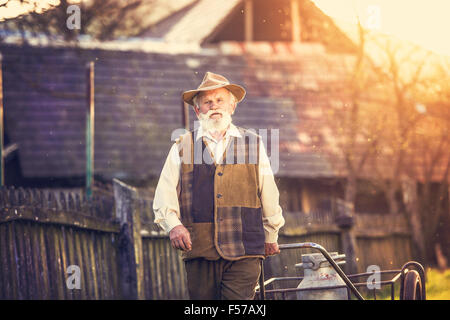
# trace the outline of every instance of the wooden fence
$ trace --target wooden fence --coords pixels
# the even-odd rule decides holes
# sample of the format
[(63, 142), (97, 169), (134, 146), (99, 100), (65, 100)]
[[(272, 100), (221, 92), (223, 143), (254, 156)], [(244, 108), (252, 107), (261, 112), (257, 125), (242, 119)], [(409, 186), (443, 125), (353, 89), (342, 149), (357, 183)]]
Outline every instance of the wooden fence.
[[(152, 198), (115, 179), (113, 193), (95, 191), (92, 200), (85, 199), (82, 190), (70, 190), (16, 189), (9, 187), (0, 190), (0, 299), (187, 299), (186, 278), (183, 263), (178, 252), (171, 247), (167, 235), (153, 223)], [(368, 265), (377, 265), (384, 269), (398, 268), (405, 262), (411, 259), (411, 245), (407, 221), (401, 216), (357, 214), (354, 229), (357, 242), (356, 260), (359, 272), (365, 271)], [(286, 225), (280, 232), (279, 244), (310, 241), (320, 243), (329, 251), (341, 251), (341, 230), (335, 225), (335, 218), (332, 212), (285, 212)], [(294, 265), (301, 261), (301, 252), (290, 250), (265, 260), (266, 278), (273, 276), (301, 275), (301, 271), (295, 269)], [(80, 273), (80, 290), (69, 286), (74, 274), (68, 271), (69, 266), (78, 266)]]
[[(137, 190), (116, 180), (115, 194), (94, 194), (93, 200), (87, 200), (81, 191), (28, 190), (9, 187), (0, 190), (0, 299), (187, 299), (185, 270), (178, 253), (171, 247), (166, 234), (162, 233), (152, 221), (151, 199), (138, 198)], [(72, 275), (67, 268), (72, 265), (78, 266), (80, 271), (80, 289), (70, 288), (67, 283)]]

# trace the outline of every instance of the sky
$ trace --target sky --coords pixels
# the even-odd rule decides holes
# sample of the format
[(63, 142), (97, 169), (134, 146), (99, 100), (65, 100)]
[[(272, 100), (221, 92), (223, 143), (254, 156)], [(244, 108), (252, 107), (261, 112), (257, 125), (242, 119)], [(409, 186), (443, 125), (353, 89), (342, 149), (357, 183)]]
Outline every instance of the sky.
[(411, 41), (437, 53), (450, 56), (450, 0), (312, 0), (323, 12), (334, 19), (355, 24), (358, 15), (363, 26), (383, 33), (392, 35), (404, 40)]
[[(333, 18), (344, 22), (355, 23), (357, 15), (364, 26), (384, 33), (396, 36), (401, 39), (412, 41), (434, 52), (450, 56), (450, 20), (448, 16), (450, 13), (450, 0), (311, 0), (326, 14)], [(8, 9), (0, 8), (0, 18), (14, 16), (26, 10), (17, 5), (13, 5)], [(57, 0), (42, 0), (36, 2), (43, 8), (48, 1), (54, 3), (60, 2)], [(0, 0), (0, 4), (5, 1)]]

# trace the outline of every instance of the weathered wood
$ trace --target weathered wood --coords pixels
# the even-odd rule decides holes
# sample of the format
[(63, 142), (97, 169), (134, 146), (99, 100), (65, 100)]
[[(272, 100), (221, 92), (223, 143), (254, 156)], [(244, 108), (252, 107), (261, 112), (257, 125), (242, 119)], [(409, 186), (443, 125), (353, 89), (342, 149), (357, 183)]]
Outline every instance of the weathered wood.
[(98, 271), (96, 261), (96, 257), (94, 253), (94, 240), (95, 238), (93, 232), (92, 234), (91, 232), (90, 237), (88, 244), (90, 264), (91, 268), (91, 274), (92, 278), (91, 279), (93, 287), (94, 293), (94, 299), (97, 300), (99, 299), (99, 294), (98, 277), (97, 273)]
[(95, 290), (93, 280), (92, 268), (91, 267), (92, 263), (89, 250), (89, 239), (86, 235), (86, 231), (81, 234), (81, 250), (83, 259), (85, 275), (85, 283), (86, 287), (87, 299), (95, 299)]
[(145, 251), (148, 252), (147, 266), (146, 270), (148, 270), (149, 278), (148, 286), (149, 288), (148, 290), (149, 294), (148, 299), (155, 299), (156, 295), (156, 271), (154, 267), (153, 268), (154, 258), (154, 250), (152, 244), (153, 242), (149, 239), (143, 239), (143, 243), (144, 241), (146, 245)]
[(119, 274), (119, 270), (118, 266), (119, 264), (118, 251), (118, 240), (117, 242), (118, 237), (114, 234), (108, 234), (108, 239), (105, 238), (105, 246), (112, 248), (108, 252), (107, 256), (108, 258), (108, 263), (111, 267), (112, 286), (111, 290), (111, 294), (113, 298), (118, 299), (122, 299), (122, 293), (120, 290)]
[(143, 266), (141, 228), (140, 216), (134, 201), (137, 197), (137, 191), (135, 188), (128, 186), (117, 179), (114, 179), (114, 194), (116, 206), (116, 216), (120, 218), (121, 231), (120, 234), (120, 268), (122, 291), (125, 299), (144, 299), (143, 274)]
[(41, 277), (43, 285), (42, 289), (43, 289), (42, 299), (49, 299), (51, 298), (50, 283), (49, 272), (49, 268), (47, 256), (47, 248), (44, 236), (44, 229), (43, 227), (39, 227), (39, 250), (40, 248), (39, 256), (39, 260), (41, 264), (42, 269), (41, 272)]
[(23, 241), (23, 234), (20, 222), (16, 222), (12, 227), (13, 233), (13, 240), (16, 244), (15, 249), (16, 263), (16, 267), (19, 283), (18, 281), (18, 285), (19, 299), (27, 299), (27, 289), (25, 253)]
[(54, 284), (56, 296), (56, 299), (60, 300), (65, 298), (65, 271), (63, 268), (61, 254), (59, 238), (60, 236), (60, 232), (59, 228), (54, 226), (49, 234), (50, 239), (49, 244), (53, 254), (51, 257), (53, 261), (54, 280)]
[(3, 224), (0, 224), (0, 268), (1, 272), (0, 273), (0, 277), (2, 278), (1, 282), (0, 297), (2, 299), (11, 299), (13, 296), (10, 283), (10, 275), (11, 275), (8, 251), (7, 245), (8, 241), (7, 234), (7, 225)]
[(72, 290), (70, 290), (67, 286), (67, 280), (68, 276), (67, 271), (69, 265), (68, 260), (68, 253), (66, 237), (66, 227), (61, 225), (58, 229), (59, 232), (60, 230), (60, 234), (58, 238), (59, 242), (60, 255), (61, 259), (62, 277), (63, 286), (65, 299), (69, 299), (72, 295)]
[(57, 224), (59, 225), (74, 226), (85, 229), (102, 231), (105, 232), (113, 232), (118, 233), (120, 230), (119, 224), (114, 221), (102, 219), (95, 217), (90, 217), (76, 213), (63, 211), (50, 210), (51, 214), (50, 215), (48, 209), (44, 209), (25, 207), (17, 207), (4, 210), (0, 216), (0, 223), (16, 220), (27, 220), (38, 221), (42, 223)]
[[(70, 228), (62, 229), (64, 230), (63, 234), (65, 245), (66, 243), (67, 256), (66, 271), (67, 271), (68, 266), (72, 265), (76, 265), (79, 266), (76, 262), (74, 250), (73, 235), (73, 228), (68, 227)], [(71, 289), (67, 288), (68, 292), (68, 297), (72, 300), (79, 299), (79, 290), (77, 289)], [(67, 280), (68, 274), (66, 273), (66, 282)]]
[(92, 246), (94, 253), (94, 259), (96, 271), (96, 275), (98, 286), (97, 285), (98, 295), (98, 299), (105, 299), (104, 296), (105, 296), (104, 291), (105, 286), (103, 276), (103, 268), (102, 253), (101, 246), (99, 246), (99, 242), (101, 241), (101, 234), (97, 233), (91, 233), (92, 241)]
[(81, 277), (80, 286), (81, 286), (80, 295), (83, 300), (89, 299), (89, 291), (87, 283), (88, 283), (88, 270), (87, 272), (88, 265), (87, 261), (83, 258), (83, 253), (81, 236), (81, 232), (74, 232), (74, 242), (76, 257), (77, 264), (80, 268)]
[[(117, 202), (114, 211), (113, 198), (103, 194), (94, 196), (91, 203), (77, 193), (30, 189), (17, 189), (6, 187), (2, 190), (3, 200), (0, 211), (0, 298), (31, 299), (187, 299), (186, 278), (183, 262), (178, 251), (171, 248), (168, 235), (152, 222), (154, 218), (150, 199), (139, 198), (134, 188), (121, 183), (114, 191), (123, 198)], [(397, 268), (412, 257), (408, 221), (401, 215), (387, 217), (382, 215), (355, 214), (353, 229), (356, 247), (355, 255), (359, 273), (363, 272), (368, 265), (375, 264), (383, 268)], [(286, 224), (280, 233), (280, 243), (310, 241), (320, 243), (329, 251), (344, 251), (341, 243), (343, 231), (335, 223), (336, 213), (327, 211), (293, 212), (285, 211)], [(301, 254), (314, 251), (307, 250), (300, 252), (290, 252), (266, 259), (265, 265), (267, 276), (301, 275), (293, 266), (301, 260)], [(81, 290), (68, 290), (66, 286), (67, 267), (73, 263), (81, 268)], [(123, 275), (134, 273), (134, 279)], [(118, 218), (116, 223), (113, 215)]]
[(27, 299), (36, 299), (37, 297), (38, 286), (36, 274), (35, 274), (37, 270), (34, 268), (32, 258), (33, 260), (33, 251), (31, 247), (31, 238), (32, 228), (29, 222), (24, 222), (26, 223), (22, 223), (23, 229), (23, 234), (25, 257), (25, 261), (26, 265), (25, 267), (26, 271), (28, 292)]
[(101, 299), (111, 299), (110, 290), (110, 274), (108, 262), (106, 256), (106, 251), (103, 245), (105, 236), (106, 235), (100, 234), (96, 238), (96, 247), (97, 259), (99, 266), (98, 268), (99, 272), (99, 279), (100, 285)]

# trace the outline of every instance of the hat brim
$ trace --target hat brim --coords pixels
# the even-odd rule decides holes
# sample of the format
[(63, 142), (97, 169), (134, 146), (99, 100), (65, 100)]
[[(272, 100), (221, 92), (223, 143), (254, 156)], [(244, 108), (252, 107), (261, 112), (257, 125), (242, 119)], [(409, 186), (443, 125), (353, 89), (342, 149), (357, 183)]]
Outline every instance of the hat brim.
[(212, 86), (199, 89), (185, 91), (182, 95), (183, 100), (187, 103), (193, 106), (194, 106), (194, 104), (193, 100), (195, 96), (196, 95), (200, 92), (208, 91), (213, 90), (220, 88), (225, 88), (229, 90), (236, 98), (237, 102), (239, 102), (243, 100), (246, 94), (246, 90), (242, 87), (238, 85), (234, 84), (219, 84), (221, 85)]

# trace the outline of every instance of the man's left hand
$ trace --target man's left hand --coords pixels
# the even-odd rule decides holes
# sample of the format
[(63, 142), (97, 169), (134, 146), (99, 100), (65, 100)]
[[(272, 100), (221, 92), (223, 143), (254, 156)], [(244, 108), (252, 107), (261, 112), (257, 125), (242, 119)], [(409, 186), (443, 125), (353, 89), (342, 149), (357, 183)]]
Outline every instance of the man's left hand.
[(277, 242), (273, 243), (265, 243), (265, 256), (269, 256), (279, 254), (280, 252), (279, 247)]

